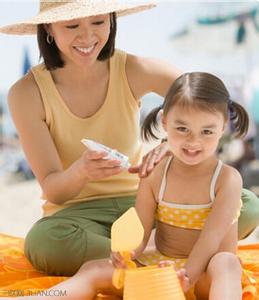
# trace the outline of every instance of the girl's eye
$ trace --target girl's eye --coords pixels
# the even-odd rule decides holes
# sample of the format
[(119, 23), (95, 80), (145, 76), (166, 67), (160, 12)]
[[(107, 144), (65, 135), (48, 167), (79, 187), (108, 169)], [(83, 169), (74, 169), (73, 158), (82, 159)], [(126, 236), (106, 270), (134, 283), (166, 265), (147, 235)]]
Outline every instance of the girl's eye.
[(210, 135), (214, 133), (210, 130), (208, 130), (206, 129), (201, 132), (205, 135)]
[(78, 27), (80, 25), (76, 24), (74, 25), (69, 25), (65, 27), (69, 29), (74, 29)]
[(95, 25), (100, 25), (104, 23), (104, 21), (97, 21), (92, 23)]
[(177, 130), (181, 132), (185, 132), (183, 133), (188, 132), (188, 129), (185, 127), (177, 127)]

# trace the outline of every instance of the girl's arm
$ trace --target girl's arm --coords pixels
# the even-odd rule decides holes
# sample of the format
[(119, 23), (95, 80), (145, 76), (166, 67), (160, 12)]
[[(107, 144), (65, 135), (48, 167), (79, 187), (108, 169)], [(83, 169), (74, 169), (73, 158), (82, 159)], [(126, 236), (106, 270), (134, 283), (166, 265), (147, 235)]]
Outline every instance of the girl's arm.
[[(142, 242), (137, 249), (134, 250), (131, 254), (131, 258), (134, 260), (143, 252), (147, 244), (153, 228), (155, 211), (157, 204), (154, 195), (152, 191), (151, 176), (141, 180), (139, 185), (136, 202), (135, 206), (137, 213), (144, 228), (144, 237)], [(127, 266), (121, 254), (117, 252), (112, 252), (111, 257), (113, 264), (116, 268), (126, 268)]]
[(157, 204), (152, 188), (152, 180), (154, 176), (153, 177), (154, 174), (150, 175), (152, 176), (142, 179), (141, 179), (137, 195), (136, 203), (135, 207), (142, 224), (144, 228), (144, 236), (143, 241), (139, 248), (136, 251), (134, 258), (141, 254), (145, 248), (147, 244), (153, 228), (155, 220), (155, 213), (157, 205)]
[[(203, 272), (205, 271), (210, 259), (219, 251), (227, 251), (235, 253), (237, 248), (237, 216), (240, 209), (240, 204), (242, 184), (242, 179), (238, 171), (233, 168), (228, 166), (224, 166), (216, 187), (216, 197), (214, 201), (212, 210), (207, 220), (198, 240), (195, 244), (190, 254), (185, 267), (186, 268), (186, 272), (190, 280), (191, 285), (195, 284)], [(236, 222), (233, 223), (234, 219)]]
[(41, 186), (44, 198), (54, 203), (60, 204), (77, 196), (86, 183), (90, 180), (102, 178), (106, 176), (118, 174), (121, 170), (118, 166), (113, 168), (117, 163), (101, 159), (106, 155), (103, 153), (99, 153), (88, 151), (82, 154), (68, 169), (64, 170), (57, 150), (46, 123), (46, 117), (40, 94), (32, 76), (30, 73), (14, 84), (15, 85), (10, 89), (8, 97), (9, 107), (19, 136), (19, 140), (22, 146), (33, 172)]

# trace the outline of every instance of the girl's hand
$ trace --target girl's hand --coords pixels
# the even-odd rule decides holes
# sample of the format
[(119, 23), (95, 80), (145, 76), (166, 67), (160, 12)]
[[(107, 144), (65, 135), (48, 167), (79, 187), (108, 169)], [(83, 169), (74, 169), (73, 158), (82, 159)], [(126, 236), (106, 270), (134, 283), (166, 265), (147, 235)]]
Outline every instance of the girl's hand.
[(158, 267), (161, 268), (171, 266), (175, 268), (175, 265), (172, 261), (168, 260), (163, 260), (162, 262), (161, 260), (158, 264)]
[[(124, 258), (120, 253), (121, 252), (112, 252), (110, 256), (111, 261), (114, 267), (120, 269), (124, 269), (128, 268), (127, 264)], [(133, 261), (135, 256), (135, 252), (133, 251), (130, 254), (132, 262)]]
[(181, 269), (180, 269), (176, 272), (182, 288), (184, 293), (185, 293), (191, 288), (190, 281), (185, 269), (183, 268)]
[(152, 171), (157, 164), (167, 155), (173, 154), (169, 151), (167, 142), (163, 142), (152, 150), (147, 153), (142, 159), (142, 163), (140, 165), (133, 167), (131, 167), (127, 170), (131, 173), (138, 173), (140, 178), (145, 177), (147, 177)]
[(80, 178), (88, 181), (99, 180), (104, 178), (110, 176), (118, 174), (123, 170), (120, 166), (120, 161), (116, 160), (107, 159), (107, 154), (105, 151), (99, 152), (88, 150), (83, 153), (83, 154), (80, 159), (76, 162), (76, 171)]

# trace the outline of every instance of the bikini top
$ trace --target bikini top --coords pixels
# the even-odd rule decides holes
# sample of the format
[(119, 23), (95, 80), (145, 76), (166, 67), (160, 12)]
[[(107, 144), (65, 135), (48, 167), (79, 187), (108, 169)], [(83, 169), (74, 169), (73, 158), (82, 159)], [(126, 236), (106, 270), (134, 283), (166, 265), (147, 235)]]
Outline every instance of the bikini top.
[(204, 226), (206, 220), (211, 210), (213, 202), (215, 198), (215, 186), (223, 164), (221, 160), (219, 160), (214, 172), (211, 182), (210, 187), (210, 197), (211, 201), (206, 204), (199, 204), (195, 205), (187, 204), (179, 204), (171, 202), (164, 201), (163, 199), (166, 186), (166, 179), (167, 173), (172, 157), (167, 160), (162, 180), (158, 197), (158, 204), (156, 212), (156, 219), (164, 223), (178, 227), (190, 229), (196, 229), (201, 230)]

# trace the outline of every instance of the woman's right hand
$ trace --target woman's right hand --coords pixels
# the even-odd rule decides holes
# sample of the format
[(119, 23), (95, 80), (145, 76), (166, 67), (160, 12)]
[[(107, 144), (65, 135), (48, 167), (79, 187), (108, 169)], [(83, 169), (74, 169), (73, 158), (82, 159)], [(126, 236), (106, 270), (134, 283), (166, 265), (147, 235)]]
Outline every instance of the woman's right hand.
[(76, 171), (80, 178), (89, 181), (99, 180), (113, 175), (119, 174), (123, 170), (120, 165), (120, 161), (113, 159), (107, 159), (107, 152), (104, 151), (100, 152), (88, 150), (83, 153), (80, 159), (76, 163)]

